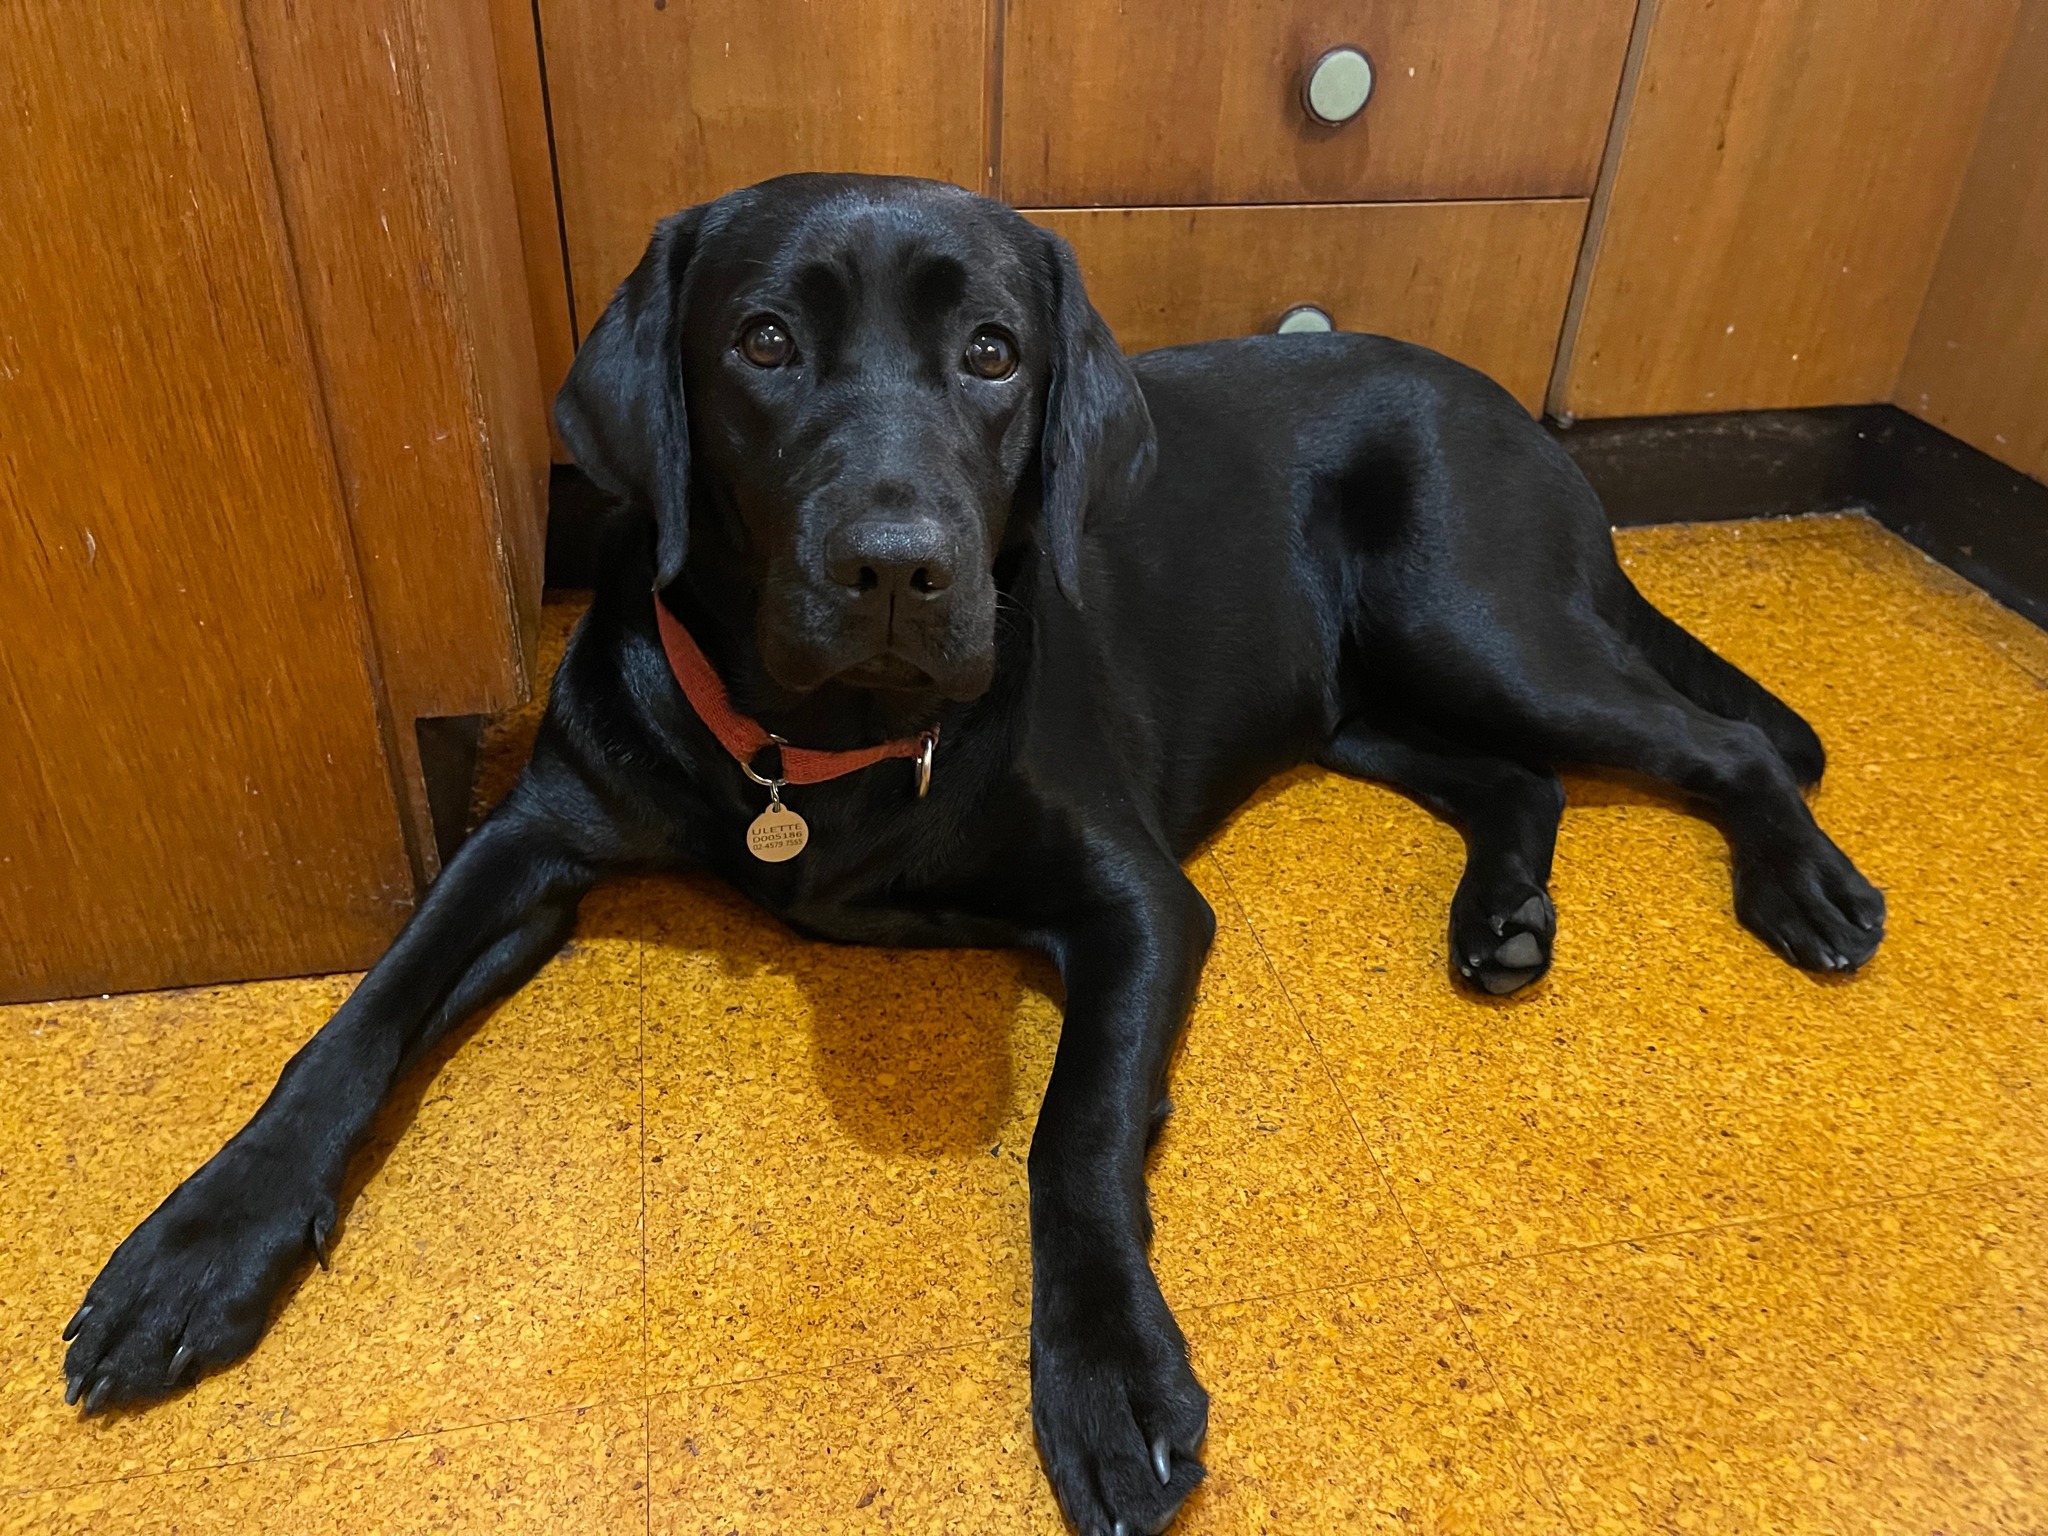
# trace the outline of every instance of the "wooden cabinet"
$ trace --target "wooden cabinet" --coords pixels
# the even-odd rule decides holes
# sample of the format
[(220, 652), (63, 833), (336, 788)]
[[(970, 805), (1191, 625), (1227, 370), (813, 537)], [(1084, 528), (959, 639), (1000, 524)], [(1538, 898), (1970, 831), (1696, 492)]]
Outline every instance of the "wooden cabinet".
[(1272, 329), (1284, 310), (1306, 303), (1324, 310), (1341, 329), (1384, 333), (1429, 345), (1494, 376), (1533, 411), (1539, 406), (1547, 382), (1580, 239), (1585, 204), (1574, 200), (1452, 203), (1038, 211), (1029, 215), (1067, 237), (1075, 246), (1092, 298), (1128, 351)]
[[(2041, 412), (2042, 65), (2048, 0), (614, 0), (610, 0), (250, 0), (224, 7), (15, 6), (0, 13), (13, 107), (0, 117), (0, 162), (15, 171), (0, 236), (0, 998), (345, 967), (370, 959), (438, 867), (431, 793), (420, 723), (500, 709), (527, 691), (543, 552), (544, 408), (577, 344), (664, 214), (780, 172), (827, 169), (930, 175), (998, 194), (1073, 240), (1096, 301), (1129, 349), (1266, 329), (1291, 306), (1434, 346), (1499, 378), (1521, 401), (1590, 416), (1897, 399), (2027, 468), (2048, 462)], [(1340, 44), (1369, 57), (1374, 85), (1359, 114), (1333, 127), (1304, 110), (1304, 71)]]
[[(1501, 376), (1527, 404), (1537, 404), (1571, 282), (1571, 266), (1629, 39), (1634, 0), (1207, 0), (1195, 7), (1158, 0), (934, 0), (916, 7), (873, 0), (540, 0), (541, 33), (573, 322), (581, 334), (637, 258), (655, 221), (677, 208), (783, 172), (822, 168), (926, 175), (996, 192), (1075, 238), (1098, 300), (1128, 349), (1260, 328), (1294, 297), (1323, 304), (1342, 326), (1385, 330), (1439, 345)], [(1350, 42), (1370, 52), (1377, 82), (1361, 115), (1339, 128), (1315, 126), (1300, 103), (1304, 66), (1330, 44)], [(532, 166), (522, 174), (529, 208), (552, 199)], [(551, 392), (567, 361), (556, 356), (543, 378)], [(1338, 204), (1236, 211), (1230, 205)]]
[(1582, 416), (1619, 416), (1882, 401), (1891, 397), (2018, 8), (2016, 0), (1718, 0), (1662, 0), (1656, 9), (1589, 272), (1587, 294), (1557, 408)]
[[(1593, 187), (1636, 7), (1635, 0), (1084, 0), (1010, 0), (1003, 56), (1002, 193), (1023, 206), (1584, 197)], [(1373, 63), (1373, 90), (1361, 114), (1340, 126), (1320, 126), (1303, 108), (1304, 73), (1317, 57), (1338, 44), (1361, 48)]]
[(26, 6), (0, 14), (11, 107), (0, 115), (0, 163), (10, 170), (0, 241), (0, 983), (0, 1000), (353, 968), (370, 962), (404, 919), (437, 854), (414, 721), (501, 707), (524, 693), (539, 593), (545, 444), (491, 47), (480, 0), (361, 0), (321, 7), (252, 0), (237, 6)]
[(986, 186), (990, 8), (987, 0), (538, 0), (575, 319), (586, 329), (640, 255), (655, 221), (678, 208), (784, 172), (821, 169), (928, 176), (978, 188)]
[(149, 7), (99, 25), (89, 7), (18, 10), (7, 31), (16, 106), (0, 116), (0, 162), (17, 168), (0, 234), (7, 320), (0, 348), (0, 613), (0, 798), (0, 1000), (332, 966), (369, 954), (411, 902), (412, 884), (379, 714), (371, 636), (358, 599), (347, 521), (290, 270), (274, 259), (285, 232), (239, 10)]
[(1995, 91), (1896, 391), (1896, 403), (2038, 480), (2048, 482), (2048, 0), (2028, 0)]

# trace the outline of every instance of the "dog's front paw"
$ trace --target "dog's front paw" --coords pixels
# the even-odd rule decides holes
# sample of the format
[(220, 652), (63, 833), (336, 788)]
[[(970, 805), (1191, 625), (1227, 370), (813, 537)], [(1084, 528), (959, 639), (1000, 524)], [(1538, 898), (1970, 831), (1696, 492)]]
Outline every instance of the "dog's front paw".
[(307, 1184), (304, 1173), (252, 1147), (231, 1143), (169, 1197), (115, 1250), (63, 1333), (71, 1343), (66, 1357), (67, 1403), (82, 1400), (87, 1415), (114, 1405), (160, 1397), (248, 1353), (261, 1337), (275, 1294), (309, 1252), (323, 1255), (337, 1215), (332, 1197)]
[(1044, 1466), (1066, 1515), (1080, 1536), (1149, 1536), (1164, 1529), (1206, 1473), (1197, 1455), (1206, 1432), (1208, 1396), (1190, 1368), (1185, 1341), (1148, 1270), (1117, 1287), (1123, 1297), (1069, 1295), (1050, 1317), (1033, 1319), (1031, 1359), (1033, 1423)]
[(1555, 909), (1546, 891), (1524, 879), (1485, 881), (1467, 877), (1453, 900), (1450, 929), (1451, 955), (1460, 979), (1497, 997), (1519, 990), (1539, 979), (1550, 967), (1556, 924)]

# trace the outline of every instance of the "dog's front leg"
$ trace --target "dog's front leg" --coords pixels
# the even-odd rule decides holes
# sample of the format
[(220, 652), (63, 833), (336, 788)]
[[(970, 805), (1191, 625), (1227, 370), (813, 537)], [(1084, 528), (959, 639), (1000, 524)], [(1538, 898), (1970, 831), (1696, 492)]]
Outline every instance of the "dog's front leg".
[(586, 838), (543, 807), (544, 796), (515, 792), (449, 864), (403, 932), (342, 1007), (288, 1063), (269, 1097), (245, 1127), (182, 1184), (115, 1250), (66, 1329), (68, 1401), (83, 1397), (87, 1413), (115, 1403), (159, 1396), (255, 1347), (279, 1288), (310, 1254), (324, 1260), (349, 1159), (404, 1071), (461, 1019), (519, 986), (559, 947), (573, 927), (578, 900), (596, 877)]
[(1065, 1021), (1029, 1159), (1033, 1282), (1031, 1346), (1033, 1421), (1044, 1464), (1069, 1519), (1084, 1536), (1134, 1536), (1163, 1529), (1204, 1474), (1197, 1453), (1206, 1428), (1207, 1396), (1189, 1365), (1185, 1340), (1158, 1287), (1146, 1255), (1152, 1230), (1143, 1173), (1147, 1148), (1166, 1111), (1166, 1068), (1214, 932), (1213, 912), (1181, 871), (1163, 855), (1146, 855), (1136, 871), (1121, 857), (1116, 889), (1053, 938), (1066, 989)]

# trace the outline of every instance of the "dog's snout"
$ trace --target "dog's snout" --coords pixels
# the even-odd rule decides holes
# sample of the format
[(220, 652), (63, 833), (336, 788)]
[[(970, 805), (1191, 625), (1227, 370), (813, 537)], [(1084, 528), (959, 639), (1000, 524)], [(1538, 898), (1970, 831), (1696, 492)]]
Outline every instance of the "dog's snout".
[(952, 541), (940, 524), (929, 518), (907, 519), (864, 519), (837, 529), (827, 542), (826, 571), (832, 582), (859, 593), (935, 597), (953, 584), (955, 569)]

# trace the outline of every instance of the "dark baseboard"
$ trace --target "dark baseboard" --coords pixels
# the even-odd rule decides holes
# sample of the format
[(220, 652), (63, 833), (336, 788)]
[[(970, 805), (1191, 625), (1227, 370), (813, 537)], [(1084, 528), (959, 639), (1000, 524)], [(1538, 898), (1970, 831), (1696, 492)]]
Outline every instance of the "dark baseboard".
[(1860, 509), (2037, 625), (2048, 629), (2048, 487), (1894, 406), (1875, 405), (1590, 421), (1549, 427), (1594, 485), (1616, 526), (1783, 516), (1831, 510)]
[(545, 586), (587, 590), (595, 586), (598, 562), (605, 540), (602, 531), (617, 508), (575, 465), (555, 463), (551, 468), (544, 566)]
[[(1873, 405), (1588, 421), (1549, 427), (1591, 481), (1616, 526), (1786, 516), (1841, 509), (1860, 509), (2036, 624), (2048, 629), (2048, 488), (1894, 406)], [(549, 587), (592, 587), (611, 505), (574, 466), (557, 465), (552, 476), (545, 577)]]
[(475, 782), (484, 716), (478, 715), (419, 718), (414, 724), (434, 835), (441, 863), (445, 866), (467, 835), (473, 786)]

